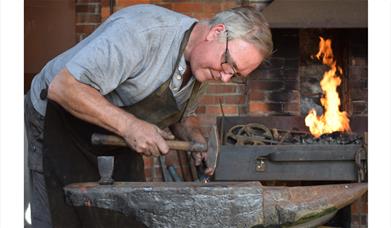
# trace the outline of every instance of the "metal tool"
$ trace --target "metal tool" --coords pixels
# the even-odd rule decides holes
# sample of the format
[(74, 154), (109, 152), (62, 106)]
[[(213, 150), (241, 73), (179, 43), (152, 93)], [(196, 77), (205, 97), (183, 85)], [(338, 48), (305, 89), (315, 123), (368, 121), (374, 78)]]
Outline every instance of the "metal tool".
[(167, 166), (167, 169), (174, 182), (181, 182), (183, 181), (181, 177), (177, 174), (175, 166), (171, 165)]
[(114, 166), (114, 156), (99, 156), (97, 157), (98, 163), (98, 168), (101, 179), (99, 180), (99, 184), (104, 185), (109, 185), (113, 184), (114, 180), (113, 181), (112, 177)]
[(161, 169), (164, 182), (171, 182), (173, 181), (167, 169), (165, 156), (159, 156), (159, 161)]
[[(200, 152), (207, 151), (207, 145), (205, 144), (194, 142), (183, 141), (175, 140), (165, 140), (168, 145), (170, 149), (175, 150), (185, 151)], [(105, 135), (101, 134), (95, 133), (91, 135), (91, 141), (93, 145), (102, 145), (121, 146), (128, 146), (123, 138), (113, 135)]]
[[(210, 131), (208, 140), (207, 144), (198, 143), (194, 142), (183, 141), (173, 140), (168, 140), (166, 141), (170, 149), (175, 150), (181, 151), (202, 152), (206, 151), (207, 155), (206, 166), (214, 170), (216, 168), (217, 158), (219, 154), (220, 150), (220, 146), (219, 139), (216, 126), (212, 126)], [(91, 141), (93, 145), (101, 145), (122, 146), (128, 146), (123, 138), (113, 135), (106, 135), (94, 133), (91, 137)]]

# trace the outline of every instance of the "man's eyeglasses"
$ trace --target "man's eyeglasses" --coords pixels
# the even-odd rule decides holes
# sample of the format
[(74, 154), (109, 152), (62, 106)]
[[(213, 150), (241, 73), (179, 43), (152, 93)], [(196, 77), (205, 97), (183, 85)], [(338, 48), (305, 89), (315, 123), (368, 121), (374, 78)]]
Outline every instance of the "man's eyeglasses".
[(221, 63), (221, 66), (224, 72), (224, 73), (232, 75), (232, 77), (239, 77), (241, 76), (237, 71), (234, 66), (236, 66), (236, 64), (234, 63), (232, 64), (228, 62), (229, 56), (230, 56), (228, 46), (228, 30), (226, 30), (226, 47), (224, 55), (224, 62)]

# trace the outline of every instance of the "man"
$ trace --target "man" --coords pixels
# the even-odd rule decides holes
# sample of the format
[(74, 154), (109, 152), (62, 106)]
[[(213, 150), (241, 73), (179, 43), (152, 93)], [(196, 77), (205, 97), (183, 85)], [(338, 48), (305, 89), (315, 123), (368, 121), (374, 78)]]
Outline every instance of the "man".
[[(206, 81), (213, 80), (228, 82), (233, 77), (247, 77), (272, 51), (271, 33), (262, 15), (251, 8), (237, 8), (219, 13), (209, 21), (200, 21), (154, 5), (138, 5), (120, 10), (111, 16), (89, 36), (75, 46), (50, 61), (34, 79), (30, 90), (25, 99), (25, 120), (29, 144), (29, 165), (32, 181), (32, 227), (120, 227), (131, 226), (119, 215), (114, 215), (107, 211), (97, 209), (73, 208), (65, 204), (62, 187), (70, 183), (79, 182), (97, 181), (99, 177), (96, 166), (96, 155), (115, 155), (114, 179), (121, 181), (144, 181), (142, 155), (149, 156), (166, 155), (169, 150), (165, 139), (173, 139), (172, 135), (162, 129), (168, 127), (180, 139), (206, 143), (200, 131), (195, 111), (197, 105), (196, 101)], [(95, 147), (89, 143), (92, 132), (114, 133), (125, 139), (130, 148)], [(207, 155), (196, 153), (194, 157), (198, 166)]]

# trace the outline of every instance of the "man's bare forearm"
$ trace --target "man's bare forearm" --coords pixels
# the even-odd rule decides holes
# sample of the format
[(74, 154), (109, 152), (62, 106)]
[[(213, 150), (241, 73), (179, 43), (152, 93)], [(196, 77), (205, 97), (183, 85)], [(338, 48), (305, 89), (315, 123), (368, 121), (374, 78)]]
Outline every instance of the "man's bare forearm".
[(132, 121), (136, 120), (136, 117), (115, 106), (106, 100), (97, 90), (90, 86), (82, 83), (78, 81), (70, 74), (68, 70), (63, 69), (53, 80), (49, 86), (48, 95), (49, 98), (57, 102), (69, 112), (78, 118), (97, 125), (115, 133), (121, 136), (124, 131), (123, 128), (129, 125)]

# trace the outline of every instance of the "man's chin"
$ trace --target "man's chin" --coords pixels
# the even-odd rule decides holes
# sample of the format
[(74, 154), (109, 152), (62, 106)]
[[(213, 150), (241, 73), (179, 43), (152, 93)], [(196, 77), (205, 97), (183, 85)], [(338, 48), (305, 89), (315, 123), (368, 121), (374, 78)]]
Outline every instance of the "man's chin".
[(204, 81), (212, 80), (208, 78), (203, 74), (199, 75), (201, 74), (194, 74), (194, 78), (195, 77), (197, 81), (202, 82), (206, 82)]

